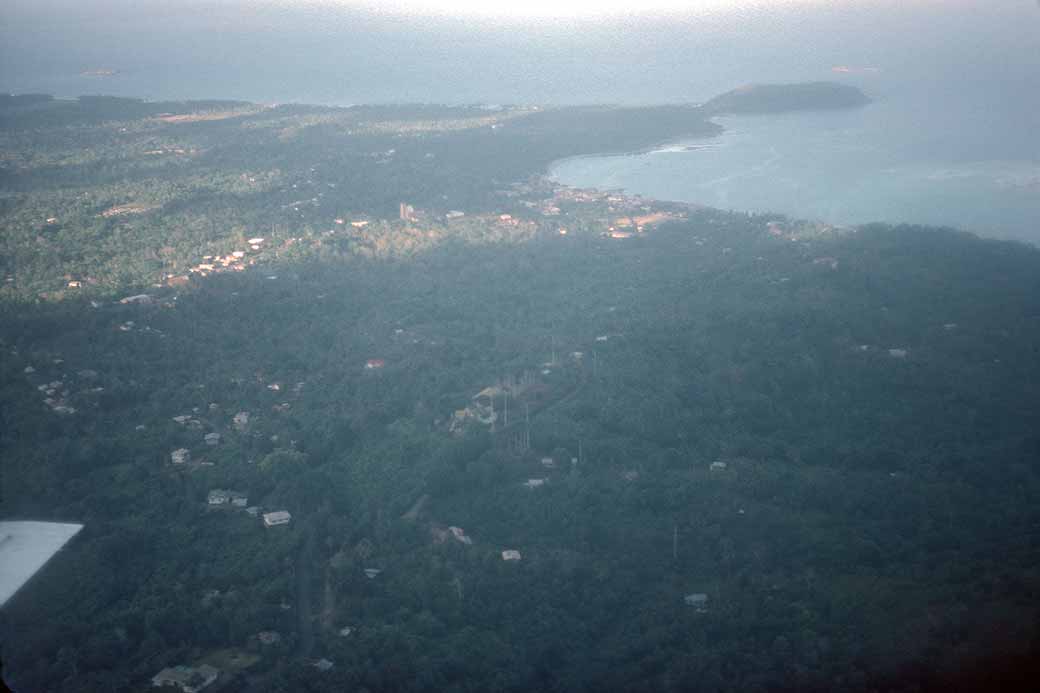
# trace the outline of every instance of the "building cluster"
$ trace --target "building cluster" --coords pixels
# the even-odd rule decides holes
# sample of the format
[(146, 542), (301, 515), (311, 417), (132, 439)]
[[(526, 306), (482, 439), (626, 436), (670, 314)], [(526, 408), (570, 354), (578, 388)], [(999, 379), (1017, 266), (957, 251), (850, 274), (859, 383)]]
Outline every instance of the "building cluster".
[[(43, 402), (52, 412), (62, 415), (69, 415), (77, 413), (77, 409), (69, 404), (69, 399), (72, 395), (67, 374), (61, 374), (61, 379), (56, 379), (36, 385), (36, 390), (43, 398)], [(98, 376), (97, 372), (89, 369), (83, 369), (76, 374), (80, 381), (95, 381)], [(81, 396), (97, 395), (104, 391), (104, 387), (94, 386), (79, 390), (76, 394)], [(24, 368), (23, 372), (31, 383), (37, 376), (37, 369), (31, 365)], [(54, 365), (59, 366), (65, 362), (61, 359), (54, 359)]]

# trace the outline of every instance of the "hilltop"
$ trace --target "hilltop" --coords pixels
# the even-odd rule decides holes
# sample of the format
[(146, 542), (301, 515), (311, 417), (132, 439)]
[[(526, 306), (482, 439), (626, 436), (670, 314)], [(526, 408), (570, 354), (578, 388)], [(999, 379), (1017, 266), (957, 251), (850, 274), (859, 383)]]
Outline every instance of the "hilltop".
[(810, 82), (808, 83), (749, 85), (722, 94), (703, 104), (703, 111), (714, 115), (733, 114), (763, 114), (789, 111), (843, 109), (860, 107), (870, 103), (870, 98), (856, 87), (832, 82)]

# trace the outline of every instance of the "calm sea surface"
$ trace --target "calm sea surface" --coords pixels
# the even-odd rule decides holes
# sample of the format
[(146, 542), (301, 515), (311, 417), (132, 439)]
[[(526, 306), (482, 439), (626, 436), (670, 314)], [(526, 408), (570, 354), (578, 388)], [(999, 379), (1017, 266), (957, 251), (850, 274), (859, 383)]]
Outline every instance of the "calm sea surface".
[(592, 20), (535, 18), (501, 21), (374, 12), (346, 0), (0, 0), (0, 92), (49, 92), (64, 97), (99, 93), (155, 99), (232, 98), (255, 101), (339, 104), (397, 102), (565, 104), (699, 102), (744, 83), (834, 79), (859, 86), (877, 100), (858, 112), (725, 119), (726, 134), (690, 151), (673, 145), (645, 155), (561, 161), (553, 170), (559, 180), (580, 185), (624, 188), (654, 196), (749, 210), (770, 210), (840, 222), (880, 220), (951, 224), (989, 235), (1040, 241), (1040, 5), (1034, 0), (735, 0), (723, 10)]

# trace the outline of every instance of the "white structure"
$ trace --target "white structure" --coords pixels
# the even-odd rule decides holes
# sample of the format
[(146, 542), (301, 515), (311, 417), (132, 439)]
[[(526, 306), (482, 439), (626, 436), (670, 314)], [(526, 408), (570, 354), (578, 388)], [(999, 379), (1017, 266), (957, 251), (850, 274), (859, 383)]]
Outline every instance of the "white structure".
[(246, 508), (248, 504), (248, 495), (234, 491), (229, 491), (229, 496), (231, 505), (242, 508)]
[(190, 451), (184, 448), (180, 448), (171, 452), (171, 462), (174, 464), (184, 464), (190, 461)]
[(258, 237), (252, 238), (247, 240), (247, 243), (252, 246), (253, 245), (259, 245), (263, 243), (265, 239), (263, 238)]
[(152, 687), (176, 686), (186, 693), (195, 693), (206, 688), (218, 678), (220, 671), (214, 667), (204, 664), (197, 667), (189, 667), (181, 665), (164, 669), (152, 678)]
[(341, 637), (346, 637), (350, 636), (353, 632), (353, 628), (349, 626), (344, 626), (346, 627), (341, 628), (338, 632)]
[(140, 294), (122, 298), (119, 302), (122, 304), (150, 304), (153, 300), (152, 296), (145, 294)]
[(518, 561), (522, 559), (521, 553), (517, 550), (504, 550), (501, 554), (503, 561)]
[(368, 568), (363, 570), (365, 574), (369, 579), (373, 579), (379, 575), (382, 571), (380, 569)]
[(263, 518), (265, 526), (270, 527), (289, 524), (291, 520), (291, 514), (287, 511), (275, 511), (273, 512), (264, 514)]
[(83, 525), (77, 524), (26, 521), (22, 522), (0, 522), (0, 608), (74, 536), (82, 529)]
[(727, 469), (727, 463), (722, 461), (717, 460), (711, 463), (710, 467), (710, 471), (714, 472), (717, 471), (723, 471)]
[(889, 355), (894, 358), (902, 359), (906, 358), (908, 354), (908, 350), (899, 348), (893, 348), (888, 350)]
[(221, 489), (214, 489), (209, 492), (207, 500), (209, 505), (222, 505), (228, 503), (230, 496), (228, 491)]
[(210, 446), (215, 446), (220, 443), (221, 437), (219, 433), (213, 432), (205, 435), (204, 438), (205, 443)]
[(555, 463), (553, 457), (542, 457), (541, 460), (541, 464), (544, 468), (549, 469), (555, 468)]
[(455, 526), (450, 526), (449, 530), (455, 539), (461, 543), (468, 545), (472, 545), (472, 539), (466, 535), (462, 528)]
[(703, 593), (692, 593), (684, 596), (684, 603), (689, 606), (695, 607), (698, 613), (704, 613), (707, 611), (708, 595)]
[(540, 487), (547, 483), (548, 479), (544, 478), (528, 479), (523, 485), (528, 489), (532, 489)]

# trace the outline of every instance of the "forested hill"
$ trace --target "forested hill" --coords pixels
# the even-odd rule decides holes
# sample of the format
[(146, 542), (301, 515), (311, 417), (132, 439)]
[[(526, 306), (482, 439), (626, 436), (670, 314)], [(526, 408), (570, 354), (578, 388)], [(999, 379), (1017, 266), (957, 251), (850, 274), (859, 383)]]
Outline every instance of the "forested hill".
[[(396, 107), (339, 109), (223, 105), (122, 120), (5, 129), (3, 198), (4, 288), (0, 298), (2, 517), (78, 521), (86, 527), (2, 612), (5, 675), (15, 691), (141, 691), (166, 666), (215, 667), (224, 691), (923, 690), (1004, 655), (1024, 661), (1038, 635), (1040, 444), (1040, 251), (948, 230), (879, 226), (853, 228), (662, 203), (614, 192), (567, 189), (532, 175), (559, 144), (569, 153), (640, 145), (671, 132), (711, 127), (685, 107), (625, 111)], [(261, 515), (288, 510), (289, 523), (266, 527)]]
[(842, 109), (859, 107), (870, 103), (870, 99), (856, 87), (830, 82), (811, 82), (807, 83), (755, 85), (745, 86), (718, 96), (703, 104), (704, 112), (714, 115), (732, 114), (775, 113), (789, 111)]

